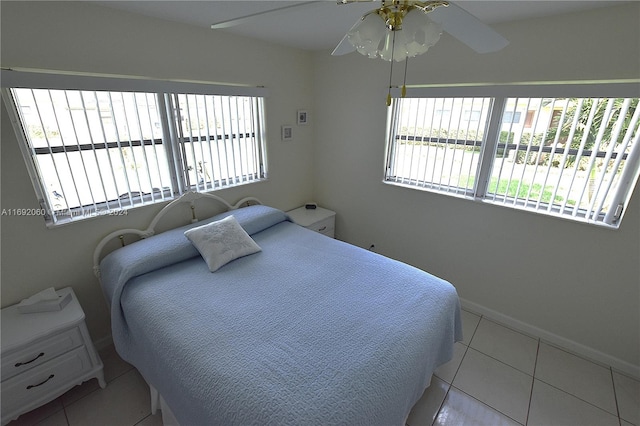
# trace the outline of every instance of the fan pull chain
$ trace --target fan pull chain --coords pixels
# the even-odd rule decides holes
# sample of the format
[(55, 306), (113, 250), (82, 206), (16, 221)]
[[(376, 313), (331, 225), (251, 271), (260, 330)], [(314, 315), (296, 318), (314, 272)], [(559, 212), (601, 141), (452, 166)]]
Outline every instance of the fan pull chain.
[(387, 107), (391, 106), (391, 88), (393, 71), (393, 67), (395, 48), (395, 36), (396, 34), (394, 30), (393, 32), (392, 45), (392, 51), (390, 69), (389, 87), (388, 94), (386, 102)]
[(404, 75), (403, 84), (401, 92), (401, 97), (404, 98), (406, 97), (406, 81), (407, 77), (408, 59), (408, 55), (405, 60), (405, 64)]

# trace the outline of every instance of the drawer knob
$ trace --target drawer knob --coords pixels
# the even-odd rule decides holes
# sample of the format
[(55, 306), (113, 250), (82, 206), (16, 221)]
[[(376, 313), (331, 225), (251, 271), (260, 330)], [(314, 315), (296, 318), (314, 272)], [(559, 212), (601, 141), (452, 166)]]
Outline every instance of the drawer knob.
[(23, 362), (19, 362), (14, 365), (16, 367), (21, 367), (19, 366), (25, 365), (31, 363), (35, 361), (39, 358), (45, 355), (44, 352), (41, 352), (41, 353), (31, 360), (29, 361)]
[(323, 231), (327, 229), (327, 226), (324, 226), (317, 231)]
[(49, 381), (50, 379), (54, 378), (55, 375), (53, 374), (51, 374), (48, 378), (43, 381), (42, 382), (35, 385), (30, 385), (25, 388), (28, 389), (28, 390), (42, 385)]

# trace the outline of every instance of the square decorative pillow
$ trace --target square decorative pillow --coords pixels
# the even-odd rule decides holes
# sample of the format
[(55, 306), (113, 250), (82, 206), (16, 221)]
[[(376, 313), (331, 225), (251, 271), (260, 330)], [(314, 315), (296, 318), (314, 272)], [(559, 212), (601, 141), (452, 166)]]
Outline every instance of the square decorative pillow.
[(229, 216), (221, 220), (188, 230), (184, 234), (198, 250), (207, 264), (211, 272), (214, 272), (226, 264), (238, 258), (261, 251), (261, 249), (236, 220), (234, 216)]

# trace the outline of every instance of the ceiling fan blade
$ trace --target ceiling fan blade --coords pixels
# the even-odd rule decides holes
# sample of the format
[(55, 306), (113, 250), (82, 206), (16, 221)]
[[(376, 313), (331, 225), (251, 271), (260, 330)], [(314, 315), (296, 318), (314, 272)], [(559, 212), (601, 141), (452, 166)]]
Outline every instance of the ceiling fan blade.
[(348, 37), (349, 36), (345, 35), (340, 42), (336, 47), (331, 54), (333, 56), (339, 56), (347, 54), (352, 52), (356, 50), (354, 46), (349, 42)]
[(348, 39), (348, 35), (360, 22), (363, 19), (361, 18), (356, 21), (356, 22), (344, 36), (335, 48), (331, 54), (333, 56), (339, 56), (347, 54), (352, 52), (357, 49), (351, 43)]
[(259, 16), (276, 12), (280, 12), (285, 10), (307, 6), (311, 4), (318, 3), (324, 0), (316, 0), (310, 1), (300, 2), (263, 11), (237, 18), (223, 21), (215, 23), (210, 26), (211, 29), (221, 29), (228, 28), (246, 23), (251, 21)]
[(448, 7), (440, 7), (430, 12), (428, 16), (435, 22), (440, 23), (445, 31), (465, 44), (478, 53), (488, 53), (498, 51), (510, 44), (508, 40), (473, 15), (451, 1)]

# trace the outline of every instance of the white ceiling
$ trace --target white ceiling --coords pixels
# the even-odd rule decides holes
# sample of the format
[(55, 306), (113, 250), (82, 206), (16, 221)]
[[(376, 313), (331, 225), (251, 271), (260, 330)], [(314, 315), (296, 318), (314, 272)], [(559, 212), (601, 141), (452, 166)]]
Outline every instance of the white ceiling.
[[(282, 45), (309, 50), (332, 50), (356, 21), (365, 13), (377, 7), (379, 2), (364, 2), (342, 5), (333, 0), (310, 1), (236, 0), (202, 1), (156, 1), (152, 0), (132, 1), (95, 0), (91, 1), (103, 6), (162, 19), (208, 28), (213, 24), (284, 7), (284, 9), (260, 15), (232, 27), (213, 31), (223, 31), (239, 35), (256, 38)], [(586, 1), (576, 0), (564, 1), (486, 0), (455, 1), (460, 6), (487, 24), (560, 14), (575, 11), (604, 7), (625, 2), (621, 1)]]

